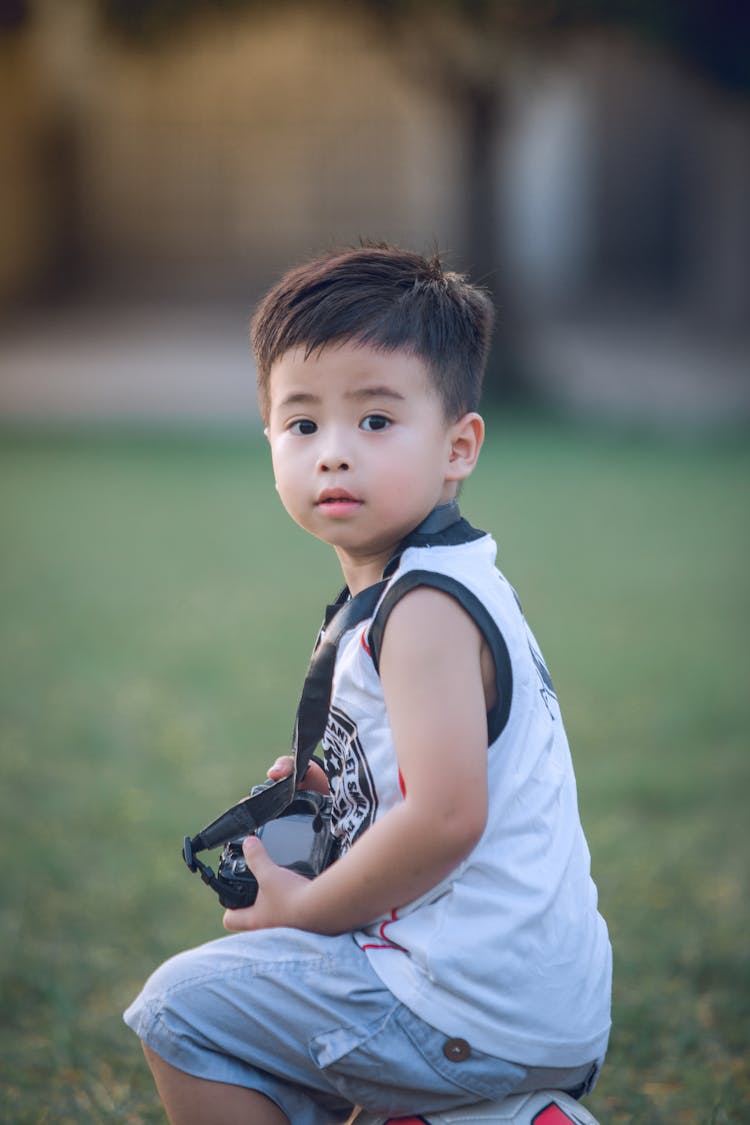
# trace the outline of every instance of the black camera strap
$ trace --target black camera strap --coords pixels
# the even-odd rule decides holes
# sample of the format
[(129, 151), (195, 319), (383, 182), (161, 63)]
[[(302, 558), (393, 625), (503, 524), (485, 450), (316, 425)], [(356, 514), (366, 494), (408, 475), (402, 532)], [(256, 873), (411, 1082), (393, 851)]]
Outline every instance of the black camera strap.
[(259, 786), (247, 797), (229, 809), (195, 836), (185, 839), (184, 858), (191, 871), (202, 867), (195, 858), (195, 853), (221, 845), (231, 839), (254, 832), (260, 826), (279, 815), (291, 802), (294, 797), (298, 779), (303, 777), (327, 724), (338, 643), (344, 634), (372, 615), (379, 599), (387, 585), (387, 579), (367, 588), (354, 597), (329, 607), (327, 614), (328, 621), (321, 632), (308, 669), (295, 721), (292, 750), (294, 764), (291, 773), (285, 778)]

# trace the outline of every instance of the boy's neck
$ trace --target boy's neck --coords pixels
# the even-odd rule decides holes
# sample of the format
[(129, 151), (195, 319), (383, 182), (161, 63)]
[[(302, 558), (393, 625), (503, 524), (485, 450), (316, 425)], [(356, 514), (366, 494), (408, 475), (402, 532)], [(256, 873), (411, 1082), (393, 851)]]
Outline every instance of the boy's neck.
[(351, 559), (338, 549), (336, 550), (344, 581), (351, 595), (355, 596), (362, 591), (380, 580), (382, 573), (383, 565), (381, 555), (377, 560), (359, 559)]

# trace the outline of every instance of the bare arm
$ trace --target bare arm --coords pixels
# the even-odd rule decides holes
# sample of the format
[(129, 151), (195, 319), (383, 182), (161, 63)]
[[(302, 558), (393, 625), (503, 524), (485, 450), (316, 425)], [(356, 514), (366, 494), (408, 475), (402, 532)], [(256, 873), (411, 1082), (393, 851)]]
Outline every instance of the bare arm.
[(224, 925), (233, 930), (289, 926), (329, 934), (352, 930), (415, 899), (437, 884), (466, 857), (481, 836), (487, 816), (486, 761), (487, 737), (485, 692), (482, 677), (482, 639), (476, 625), (454, 599), (434, 589), (420, 588), (405, 596), (392, 612), (385, 630), (380, 665), (384, 696), (405, 791), (404, 801), (371, 826), (342, 858), (311, 882), (271, 863), (261, 842), (251, 837), (245, 845), (248, 862), (261, 888), (254, 907), (226, 913)]

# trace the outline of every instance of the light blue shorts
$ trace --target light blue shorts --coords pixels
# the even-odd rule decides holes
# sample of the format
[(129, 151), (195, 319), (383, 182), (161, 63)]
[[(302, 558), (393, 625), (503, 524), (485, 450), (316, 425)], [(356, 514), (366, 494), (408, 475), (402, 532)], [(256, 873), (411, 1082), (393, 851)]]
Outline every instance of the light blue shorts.
[[(355, 1104), (374, 1112), (405, 1115), (503, 1097), (519, 1089), (549, 1085), (548, 1072), (541, 1072), (539, 1086), (534, 1085), (535, 1070), (469, 1049), (458, 1027), (448, 1035), (426, 1024), (405, 1007), (383, 985), (350, 934), (331, 938), (287, 928), (228, 936), (173, 957), (156, 970), (123, 1018), (148, 1046), (175, 1067), (200, 1078), (252, 1088), (271, 1098), (295, 1125), (324, 1125), (345, 1121)], [(586, 1066), (555, 1074), (576, 1097), (588, 1091), (593, 1074)]]

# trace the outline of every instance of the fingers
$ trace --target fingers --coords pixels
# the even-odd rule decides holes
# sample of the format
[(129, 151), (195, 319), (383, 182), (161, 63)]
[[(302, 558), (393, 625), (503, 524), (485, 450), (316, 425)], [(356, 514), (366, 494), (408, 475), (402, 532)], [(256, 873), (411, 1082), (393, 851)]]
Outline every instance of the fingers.
[[(265, 847), (257, 836), (251, 835), (243, 840), (243, 852), (248, 867), (260, 885), (264, 873), (270, 867), (275, 866), (269, 856)], [(240, 932), (255, 928), (256, 906), (250, 907), (226, 910), (222, 922), (225, 929), (231, 932)]]
[(315, 762), (311, 762), (301, 781), (298, 784), (298, 788), (315, 791), (326, 796), (330, 794), (330, 787), (327, 775), (323, 769)]
[(292, 772), (294, 764), (294, 759), (292, 755), (285, 755), (279, 757), (267, 771), (267, 776), (274, 780), (279, 780), (287, 776)]
[[(330, 788), (327, 776), (324, 770), (315, 762), (310, 762), (302, 780), (298, 782), (298, 787), (317, 792), (329, 796)], [(292, 755), (285, 755), (279, 757), (267, 771), (267, 776), (272, 780), (276, 781), (288, 776), (294, 768), (294, 759)]]
[(263, 927), (258, 923), (256, 913), (256, 907), (252, 906), (250, 907), (235, 909), (227, 909), (224, 914), (222, 920), (223, 928), (229, 932), (238, 933), (255, 930)]
[(266, 868), (268, 864), (274, 865), (264, 845), (258, 836), (254, 835), (248, 835), (243, 841), (242, 847), (244, 856), (248, 867), (252, 874), (259, 878), (259, 873)]

